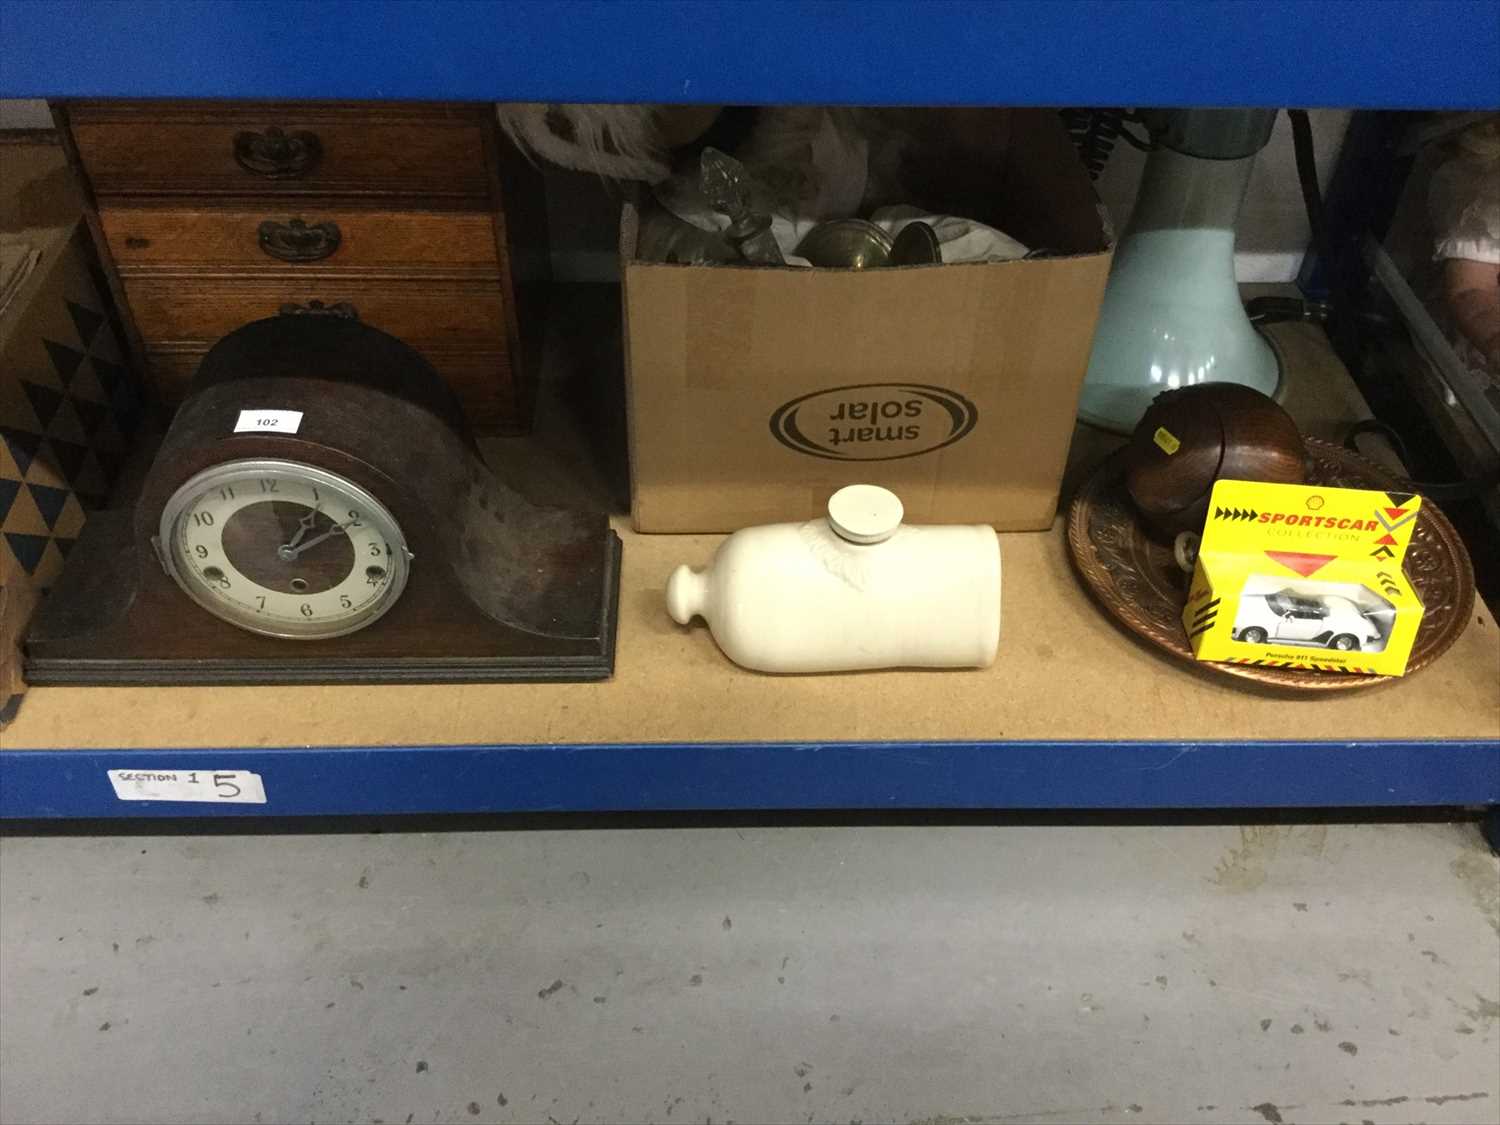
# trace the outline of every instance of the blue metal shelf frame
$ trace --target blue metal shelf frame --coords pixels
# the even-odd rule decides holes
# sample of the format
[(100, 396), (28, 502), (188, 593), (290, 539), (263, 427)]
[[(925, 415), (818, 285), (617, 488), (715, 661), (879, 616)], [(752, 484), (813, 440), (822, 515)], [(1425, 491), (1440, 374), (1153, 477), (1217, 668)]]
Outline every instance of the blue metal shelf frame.
[[(14, 751), (0, 755), (0, 818), (35, 818), (330, 815), (501, 812), (830, 809), (1161, 809), (1500, 805), (1500, 740), (1443, 742), (1036, 742), (790, 743), (377, 747), (255, 749)], [(107, 769), (251, 770), (262, 775), (268, 799), (265, 805), (117, 801), (107, 779)]]
[[(1239, 105), (1489, 109), (1500, 105), (1500, 21), (1493, 0), (1258, 0), (1026, 0), (917, 3), (910, 0), (513, 0), (507, 3), (400, 0), (0, 0), (0, 97), (168, 97), (1021, 105)], [(1500, 740), (1443, 742), (988, 742), (428, 746), (260, 749), (0, 751), (0, 818), (334, 815), (452, 812), (734, 809), (1072, 809), (1500, 805)], [(106, 769), (254, 770), (265, 779), (267, 805), (119, 802)]]
[(513, 0), (509, 2), (390, 0), (5, 0), (0, 5), (0, 97), (186, 97), (875, 104), (1226, 105), (1447, 108), (1500, 106), (1500, 20), (1492, 0), (978, 0), (781, 0)]

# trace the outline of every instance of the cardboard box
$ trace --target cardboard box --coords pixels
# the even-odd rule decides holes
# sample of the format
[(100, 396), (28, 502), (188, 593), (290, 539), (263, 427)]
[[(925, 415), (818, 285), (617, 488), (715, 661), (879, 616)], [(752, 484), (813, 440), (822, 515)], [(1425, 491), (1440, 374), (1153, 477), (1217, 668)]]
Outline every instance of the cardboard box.
[(10, 283), (0, 315), (0, 727), (14, 714), (22, 693), (20, 642), (34, 606), (55, 581), (92, 508), (104, 505), (121, 471), (142, 410), (138, 383), (126, 366), (91, 269), (90, 247), (62, 152), (55, 144), (0, 140), (7, 181), (0, 203), (0, 256)]
[(1401, 566), (1423, 501), (1415, 494), (1221, 480), (1215, 485), (1183, 620), (1197, 659), (1398, 676), (1404, 673), (1424, 610), (1422, 603)]
[(711, 532), (818, 515), (831, 492), (848, 483), (877, 483), (900, 494), (911, 522), (979, 522), (1009, 531), (1050, 527), (1112, 252), (1111, 236), (1088, 178), (1054, 113), (1047, 111), (941, 111), (948, 154), (927, 161), (920, 206), (986, 221), (1049, 255), (1020, 261), (851, 271), (682, 265), (635, 260), (639, 210), (628, 203), (621, 222), (633, 525), (647, 532)]

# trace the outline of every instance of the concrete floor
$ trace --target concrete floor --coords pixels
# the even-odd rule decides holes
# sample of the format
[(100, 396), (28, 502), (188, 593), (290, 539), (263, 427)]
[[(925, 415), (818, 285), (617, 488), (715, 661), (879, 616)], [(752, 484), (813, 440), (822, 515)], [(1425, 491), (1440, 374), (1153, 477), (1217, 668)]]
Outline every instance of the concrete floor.
[(1496, 1122), (1500, 1116), (1500, 871), (1473, 824), (1226, 826), (868, 826), (548, 829), (364, 835), (9, 837), (0, 850), (0, 1121), (25, 1122), (740, 1122), (919, 1122), (959, 1125), (1036, 1122)]

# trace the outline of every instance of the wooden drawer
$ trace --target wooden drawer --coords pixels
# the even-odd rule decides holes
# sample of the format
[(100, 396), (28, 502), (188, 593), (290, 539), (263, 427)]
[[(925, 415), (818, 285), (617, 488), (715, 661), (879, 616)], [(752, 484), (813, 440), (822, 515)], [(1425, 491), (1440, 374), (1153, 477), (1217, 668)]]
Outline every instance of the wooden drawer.
[[(331, 105), (295, 103), (74, 103), (66, 109), (75, 145), (97, 195), (140, 194), (294, 195), (325, 194), (359, 196), (397, 194), (484, 199), (490, 192), (481, 114), (492, 112), (487, 106)], [(279, 128), (280, 141), (267, 132)]]
[(318, 300), (328, 305), (346, 301), (354, 305), (360, 319), (413, 345), (435, 345), (456, 351), (507, 351), (507, 312), (499, 281), (411, 280), (324, 277), (309, 275), (306, 279), (286, 276), (240, 280), (124, 277), (124, 289), (139, 332), (148, 350), (162, 344), (197, 344), (205, 348), (243, 324), (278, 313), (283, 305)]
[[(142, 206), (102, 206), (98, 215), (114, 261), (122, 274), (201, 268), (232, 268), (236, 272), (443, 269), (494, 274), (500, 271), (494, 225), (497, 218), (486, 212), (452, 212), (357, 210), (272, 204), (251, 208), (189, 208)], [(276, 226), (264, 241), (259, 231), (266, 222)], [(298, 233), (289, 224), (301, 220), (307, 230)], [(318, 256), (295, 260), (296, 252)]]
[[(90, 189), (90, 226), (122, 315), (132, 361), (152, 375), (164, 399), (176, 402), (209, 346), (244, 323), (276, 314), (286, 304), (350, 302), (364, 321), (417, 347), (454, 386), (474, 426), (484, 430), (525, 428), (528, 395), (514, 366), (523, 343), (511, 295), (512, 240), (521, 231), (526, 249), (541, 245), (546, 225), (536, 169), (505, 144), (489, 103), (298, 102), (71, 101), (52, 105), (71, 159)], [(337, 245), (315, 233), (327, 222), (337, 227)], [(515, 202), (517, 223), (508, 223), (504, 212)]]
[[(479, 433), (515, 432), (525, 425), (524, 407), (507, 352), (471, 353), (446, 351), (439, 348), (417, 346), (418, 350), (444, 379), (459, 399), (470, 426)], [(207, 350), (147, 350), (148, 377), (159, 400), (174, 408), (180, 403)]]

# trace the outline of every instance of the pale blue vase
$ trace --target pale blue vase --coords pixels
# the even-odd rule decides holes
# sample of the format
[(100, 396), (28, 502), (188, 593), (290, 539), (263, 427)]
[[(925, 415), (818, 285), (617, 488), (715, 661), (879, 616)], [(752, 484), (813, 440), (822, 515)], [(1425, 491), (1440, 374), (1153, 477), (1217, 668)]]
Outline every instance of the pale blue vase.
[(1117, 247), (1100, 314), (1078, 415), (1090, 424), (1126, 434), (1133, 430), (1154, 397), (1163, 391), (1204, 382), (1237, 382), (1274, 396), (1279, 384), (1279, 363), (1272, 348), (1251, 325), (1243, 309), (1234, 275), (1235, 226), (1255, 158), (1205, 159), (1163, 147), (1150, 154), (1129, 227)]

